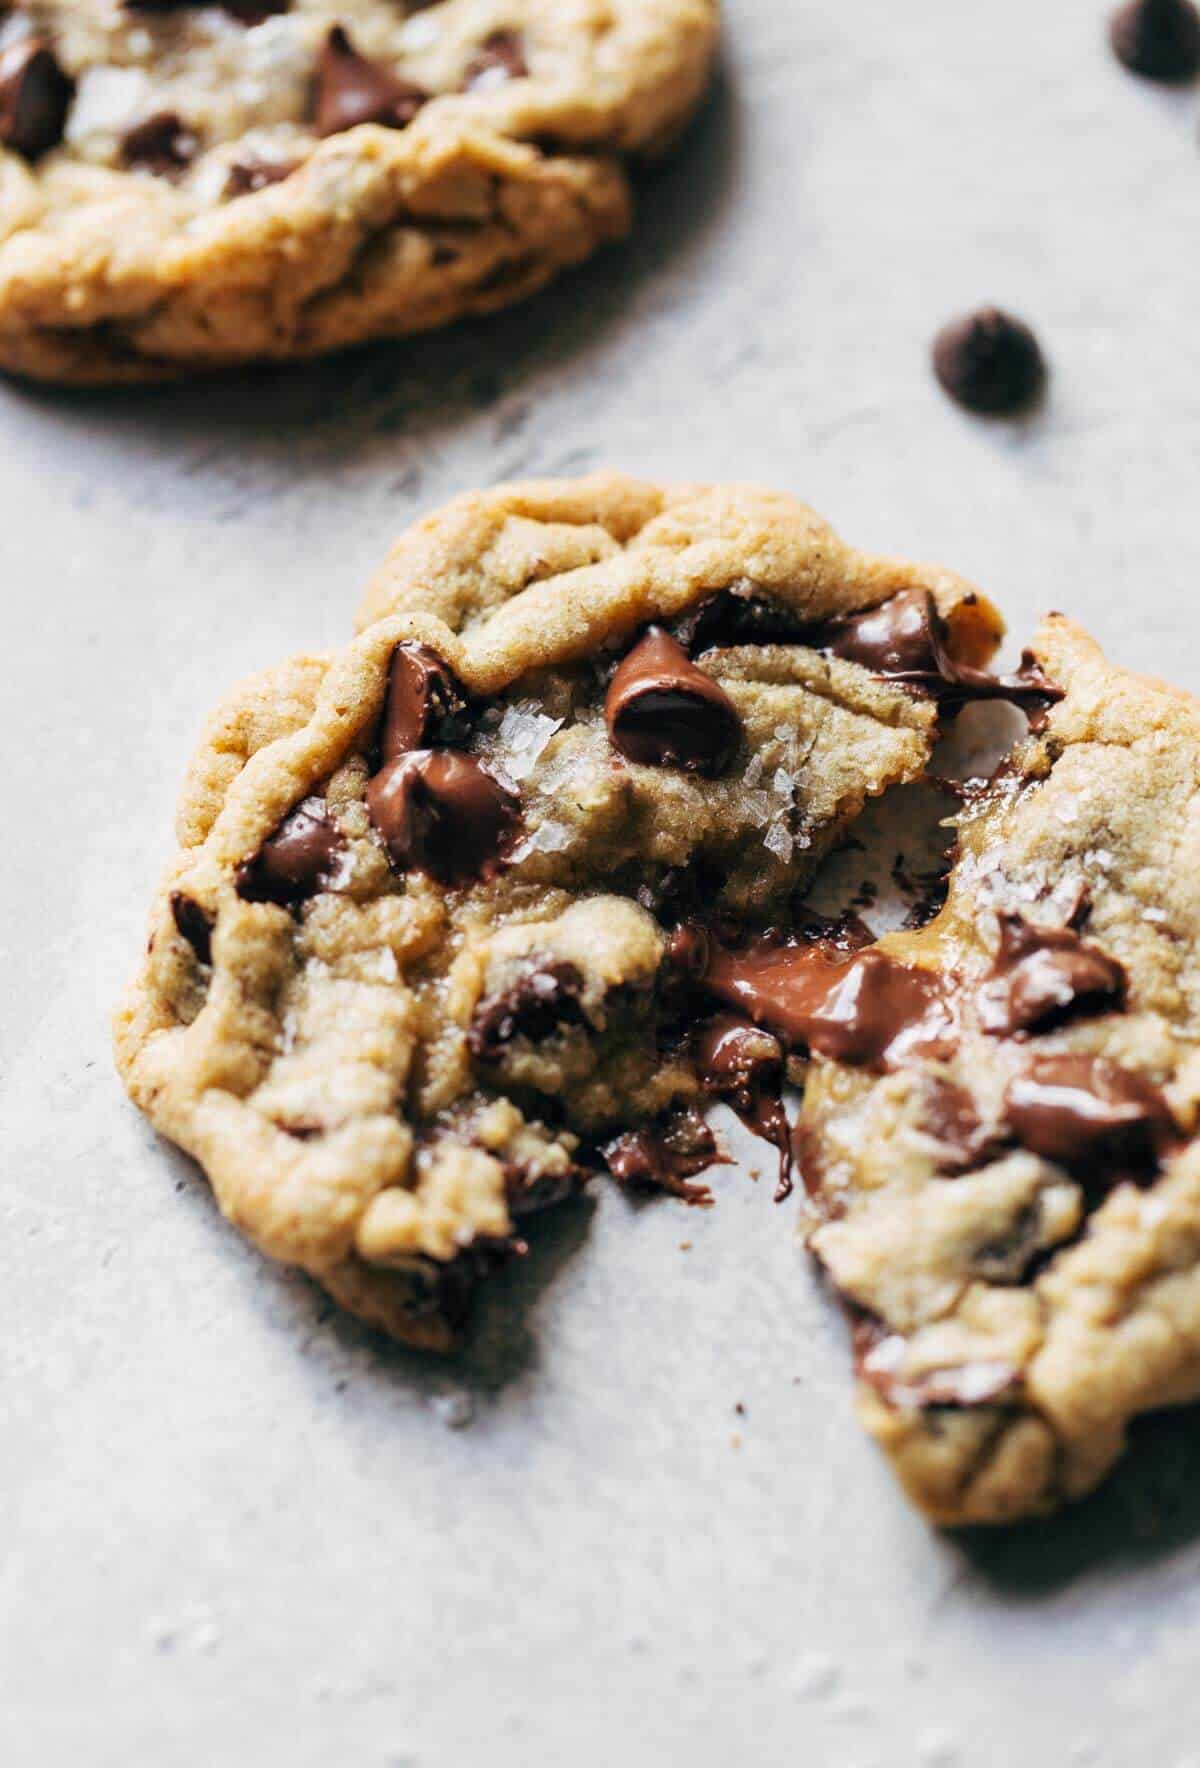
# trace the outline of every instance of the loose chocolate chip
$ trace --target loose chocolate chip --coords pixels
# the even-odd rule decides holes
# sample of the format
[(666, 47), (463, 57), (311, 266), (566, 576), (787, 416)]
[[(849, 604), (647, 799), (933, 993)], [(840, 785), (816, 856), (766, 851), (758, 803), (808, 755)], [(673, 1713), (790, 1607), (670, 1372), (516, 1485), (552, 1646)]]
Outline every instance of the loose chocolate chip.
[(472, 1054), (481, 1061), (496, 1062), (509, 1044), (519, 1037), (536, 1043), (583, 1019), (581, 999), (585, 979), (575, 965), (564, 961), (546, 961), (519, 977), (508, 989), (482, 1002), (476, 1011), (467, 1039)]
[(938, 334), (933, 345), (933, 365), (938, 381), (953, 400), (973, 412), (992, 415), (1011, 414), (1029, 406), (1042, 389), (1046, 375), (1045, 361), (1034, 333), (1024, 322), (995, 308), (986, 308), (948, 323)]
[(709, 1187), (687, 1182), (721, 1159), (714, 1134), (698, 1113), (686, 1109), (663, 1121), (626, 1132), (604, 1145), (600, 1151), (612, 1177), (623, 1187), (635, 1190), (662, 1190), (681, 1197), (690, 1204), (709, 1205), (712, 1200)]
[(126, 131), (121, 140), (122, 155), (127, 165), (147, 170), (159, 175), (169, 175), (183, 170), (191, 163), (199, 149), (199, 140), (175, 112), (164, 111), (156, 113)]
[(178, 932), (191, 948), (198, 962), (205, 965), (211, 965), (211, 938), (214, 921), (194, 900), (182, 892), (173, 892), (170, 897), (170, 907), (173, 919)]
[(1143, 1174), (1154, 1170), (1160, 1153), (1174, 1135), (1173, 1118), (1162, 1091), (1144, 1077), (1103, 1058), (1083, 1053), (1036, 1056), (1025, 1070), (1010, 1081), (1005, 1098), (1005, 1118), (1019, 1143), (1034, 1153), (1072, 1168), (1079, 1167), (1092, 1185), (1128, 1169)]
[(60, 143), (74, 89), (72, 81), (64, 74), (49, 43), (41, 37), (30, 37), (11, 44), (0, 56), (0, 143), (32, 160)]
[(318, 59), (313, 104), (313, 121), (318, 136), (329, 136), (369, 122), (398, 129), (408, 126), (430, 96), (421, 88), (396, 76), (387, 68), (357, 53), (345, 28), (336, 24), (330, 30)]
[(258, 853), (239, 867), (236, 878), (238, 894), (246, 901), (267, 902), (291, 908), (328, 886), (346, 846), (340, 832), (328, 818), (321, 800), (308, 800), (295, 808), (261, 847)]
[(709, 775), (718, 774), (731, 758), (743, 728), (736, 708), (717, 682), (693, 665), (682, 648), (663, 628), (652, 626), (619, 666), (609, 688), (604, 709), (612, 745), (631, 762), (647, 766), (675, 766)]
[(464, 90), (490, 87), (528, 76), (529, 70), (525, 57), (523, 39), (519, 32), (501, 29), (491, 33), (484, 41), (478, 53), (469, 65), (464, 82)]
[(255, 193), (287, 179), (299, 168), (300, 161), (268, 162), (255, 157), (245, 156), (230, 164), (225, 187), (225, 196), (231, 199)]
[(1188, 0), (1131, 0), (1114, 14), (1110, 27), (1110, 41), (1116, 57), (1130, 70), (1151, 79), (1166, 82), (1184, 81), (1192, 78), (1200, 68), (1200, 11)]
[(977, 995), (980, 1023), (988, 1033), (1008, 1036), (1037, 1029), (1046, 1030), (1072, 1016), (1115, 1008), (1123, 1000), (1126, 978), (1121, 965), (1069, 927), (1051, 928), (1035, 926), (1019, 914), (1002, 915), (1000, 947), (991, 974)]
[(487, 875), (503, 857), (515, 839), (520, 825), (520, 796), (480, 762), (458, 753), (417, 750), (390, 761), (372, 778), (367, 789), (367, 808), (393, 862), (401, 871), (410, 867), (427, 871), (445, 885), (461, 885)]
[(386, 763), (415, 750), (448, 745), (463, 739), (462, 719), (467, 703), (467, 693), (446, 663), (431, 647), (414, 641), (400, 642), (392, 655), (380, 742), (382, 760)]

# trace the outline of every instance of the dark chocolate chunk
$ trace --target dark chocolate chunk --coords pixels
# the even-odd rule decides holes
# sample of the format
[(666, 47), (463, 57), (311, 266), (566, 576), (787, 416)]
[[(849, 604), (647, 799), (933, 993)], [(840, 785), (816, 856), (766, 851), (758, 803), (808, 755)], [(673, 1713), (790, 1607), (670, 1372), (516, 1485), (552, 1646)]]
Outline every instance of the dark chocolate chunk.
[(1109, 1010), (1123, 1003), (1126, 976), (1121, 965), (1069, 927), (1050, 928), (1036, 926), (1017, 913), (1000, 916), (1000, 947), (990, 976), (978, 992), (977, 1003), (981, 1026), (990, 1033), (1004, 1036), (1052, 1027), (1078, 1015)]
[(819, 943), (764, 940), (738, 951), (714, 949), (703, 985), (709, 994), (780, 1036), (789, 1049), (813, 1051), (849, 1064), (878, 1068), (888, 1067), (902, 1051), (920, 1048), (931, 1054), (944, 1047), (954, 1025), (946, 981), (938, 972), (904, 963), (873, 947), (848, 957)]
[(44, 38), (35, 36), (17, 40), (0, 54), (0, 143), (32, 161), (61, 142), (74, 87), (61, 68), (50, 44)]
[(388, 762), (369, 782), (366, 795), (369, 813), (394, 865), (401, 870), (411, 867), (426, 871), (446, 885), (462, 885), (489, 874), (512, 846), (520, 826), (520, 796), (479, 761), (458, 753), (417, 750)]
[(468, 1045), (474, 1057), (484, 1062), (498, 1061), (506, 1046), (518, 1038), (535, 1042), (553, 1036), (567, 1026), (580, 1023), (584, 1016), (580, 1002), (585, 979), (575, 965), (564, 961), (544, 961), (524, 974), (502, 993), (480, 1003), (468, 1034)]
[(688, 1182), (721, 1159), (714, 1134), (697, 1112), (685, 1109), (664, 1120), (621, 1134), (599, 1150), (612, 1177), (623, 1187), (643, 1191), (662, 1190), (678, 1196), (689, 1203), (707, 1206), (712, 1200), (709, 1187)]
[(467, 693), (443, 659), (431, 647), (414, 641), (405, 641), (397, 645), (391, 660), (380, 743), (382, 761), (386, 763), (415, 750), (446, 746), (462, 739), (461, 719), (467, 704)]
[(695, 657), (710, 649), (746, 645), (786, 644), (803, 643), (810, 627), (788, 608), (760, 597), (740, 595), (730, 590), (721, 590), (671, 624), (671, 634)]
[(772, 1143), (780, 1155), (780, 1169), (775, 1201), (783, 1201), (793, 1190), (791, 1177), (792, 1155), (791, 1134), (781, 1096), (784, 1073), (783, 1050), (776, 1036), (732, 1015), (723, 1014), (699, 1028), (692, 1038), (691, 1056), (704, 1091), (727, 1102), (752, 1133)]
[(1166, 82), (1177, 82), (1192, 79), (1200, 68), (1200, 12), (1190, 0), (1130, 0), (1113, 15), (1110, 26), (1110, 41), (1115, 54), (1128, 69), (1150, 79)]
[(249, 26), (259, 24), (269, 17), (288, 11), (292, 0), (125, 0), (127, 9), (134, 12), (154, 12), (163, 13), (193, 9), (203, 6), (217, 6), (232, 17)]
[(938, 334), (933, 345), (932, 360), (937, 379), (952, 399), (973, 412), (991, 415), (1013, 414), (1029, 406), (1043, 389), (1047, 370), (1036, 336), (1024, 322), (996, 308), (986, 308), (949, 322)]
[(209, 966), (212, 960), (211, 941), (214, 921), (201, 906), (185, 893), (177, 891), (170, 895), (170, 908), (177, 931), (191, 948), (198, 962)]
[(519, 32), (509, 29), (500, 29), (490, 33), (469, 65), (464, 82), (464, 90), (470, 90), (482, 86), (491, 86), (528, 76), (529, 70), (525, 57), (523, 39)]
[(1077, 1053), (1035, 1056), (1025, 1071), (1011, 1079), (1005, 1097), (1005, 1119), (1018, 1142), (1035, 1154), (1081, 1171), (1080, 1176), (1094, 1185), (1130, 1171), (1144, 1176), (1154, 1171), (1161, 1153), (1174, 1137), (1174, 1121), (1162, 1091), (1146, 1078), (1101, 1057)]
[(1000, 699), (1035, 710), (1062, 698), (1062, 691), (1047, 680), (1033, 659), (1023, 659), (1021, 670), (1006, 678), (956, 661), (950, 652), (950, 632), (929, 591), (915, 589), (900, 592), (878, 606), (830, 623), (812, 633), (808, 642), (884, 678), (924, 690), (948, 706), (973, 700)]
[(199, 149), (199, 139), (174, 111), (164, 111), (155, 113), (127, 130), (121, 138), (121, 151), (126, 164), (161, 175), (170, 175), (182, 171), (191, 163)]
[(318, 135), (328, 136), (368, 123), (401, 129), (409, 124), (430, 97), (424, 90), (357, 52), (343, 26), (332, 26), (321, 50), (317, 68), (313, 100), (313, 122)]
[(242, 900), (293, 907), (328, 886), (346, 846), (342, 836), (325, 812), (325, 806), (318, 800), (310, 800), (296, 807), (263, 844), (258, 853), (237, 868), (237, 891)]
[(719, 773), (729, 760), (741, 736), (741, 718), (731, 700), (715, 681), (693, 665), (682, 647), (661, 627), (651, 626), (625, 658), (613, 678), (606, 697), (605, 711), (610, 738), (615, 748), (629, 761), (646, 766), (675, 766), (709, 775)]
[(225, 196), (230, 199), (255, 193), (287, 179), (299, 168), (300, 160), (271, 162), (245, 154), (230, 165), (225, 187)]

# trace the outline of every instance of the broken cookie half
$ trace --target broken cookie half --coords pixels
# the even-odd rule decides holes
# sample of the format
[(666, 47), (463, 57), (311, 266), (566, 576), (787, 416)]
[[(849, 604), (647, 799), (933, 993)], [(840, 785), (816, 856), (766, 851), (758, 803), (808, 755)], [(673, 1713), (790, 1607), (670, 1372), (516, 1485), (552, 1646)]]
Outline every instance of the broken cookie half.
[(696, 1177), (718, 1152), (700, 1110), (721, 1097), (787, 1151), (779, 1091), (791, 1039), (747, 1009), (738, 977), (793, 934), (795, 906), (817, 865), (873, 797), (927, 769), (943, 707), (992, 693), (1045, 704), (1051, 691), (1035, 670), (1003, 683), (985, 672), (1001, 630), (994, 609), (956, 577), (857, 553), (791, 499), (739, 488), (665, 489), (615, 477), (514, 487), (460, 501), (412, 531), (371, 591), (362, 635), (340, 654), (301, 658), (247, 682), (211, 721), (183, 793), (177, 854), (154, 906), (149, 948), (116, 1021), (117, 1062), (132, 1095), (154, 1123), (202, 1163), (224, 1212), (269, 1255), (309, 1271), (346, 1307), (408, 1342), (442, 1349), (454, 1340), (474, 1285), (519, 1245), (525, 1222), (604, 1167), (620, 1182), (697, 1194)]
[(948, 897), (940, 915), (920, 931), (887, 935), (859, 961), (875, 967), (860, 991), (879, 1010), (842, 1029), (841, 1048), (814, 1043), (797, 1137), (811, 1209), (809, 1241), (851, 1319), (861, 1415), (915, 1502), (943, 1524), (995, 1523), (1049, 1510), (1090, 1490), (1115, 1463), (1136, 1415), (1200, 1397), (1200, 1164), (1194, 1139), (1200, 1098), (1200, 846), (1200, 707), (1187, 695), (1112, 667), (1079, 628), (1055, 616), (1040, 630), (1032, 654), (1065, 695), (994, 780), (963, 803)]

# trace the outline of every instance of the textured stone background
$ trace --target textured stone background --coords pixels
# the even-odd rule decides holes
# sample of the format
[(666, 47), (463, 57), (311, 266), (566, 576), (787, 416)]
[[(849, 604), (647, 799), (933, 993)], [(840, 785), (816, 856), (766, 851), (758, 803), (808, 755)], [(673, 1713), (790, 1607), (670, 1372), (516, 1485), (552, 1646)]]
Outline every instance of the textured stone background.
[[(1122, 659), (1198, 688), (1200, 233), (1199, 96), (1143, 88), (1108, 60), (1100, 1), (730, 0), (727, 66), (713, 105), (675, 162), (645, 186), (639, 236), (551, 294), (490, 326), (322, 366), (188, 390), (85, 398), (0, 391), (0, 561), (7, 840), (0, 873), (1, 1427), (0, 1754), (8, 1765), (198, 1765), (725, 1764), (945, 1768), (1195, 1762), (1195, 1665), (1200, 1647), (1200, 1428), (1181, 1419), (1153, 1429), (1110, 1490), (1053, 1527), (973, 1542), (937, 1538), (907, 1511), (850, 1419), (843, 1336), (763, 1184), (728, 1172), (709, 1214), (600, 1196), (565, 1213), (493, 1301), (471, 1354), (444, 1369), (384, 1347), (328, 1312), (308, 1283), (268, 1268), (220, 1222), (201, 1180), (127, 1109), (110, 1071), (105, 1018), (136, 953), (183, 762), (203, 714), (234, 678), (293, 650), (340, 640), (361, 582), (400, 526), (461, 487), (611, 464), (660, 476), (751, 477), (797, 490), (862, 544), (941, 558), (981, 581), (1023, 626), (1050, 604), (1078, 612)], [(965, 420), (930, 384), (926, 343), (942, 317), (981, 298), (1012, 304), (1040, 328), (1055, 374), (1045, 411), (1020, 426)]]

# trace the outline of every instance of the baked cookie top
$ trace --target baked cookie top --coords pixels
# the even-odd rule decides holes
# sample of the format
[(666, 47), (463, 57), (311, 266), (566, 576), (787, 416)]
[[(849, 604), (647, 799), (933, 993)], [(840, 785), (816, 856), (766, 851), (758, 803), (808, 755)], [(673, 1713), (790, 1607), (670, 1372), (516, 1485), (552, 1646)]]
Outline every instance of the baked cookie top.
[(793, 500), (737, 487), (666, 489), (611, 477), (529, 485), (459, 500), (402, 540), (370, 594), (364, 633), (342, 653), (297, 659), (246, 684), (212, 720), (183, 791), (178, 852), (154, 906), (149, 950), (116, 1021), (117, 1062), (136, 1102), (205, 1167), (224, 1211), (271, 1255), (305, 1267), (353, 1310), (415, 1343), (448, 1343), (469, 1284), (511, 1240), (522, 1215), (574, 1188), (599, 1160), (620, 1180), (684, 1190), (716, 1151), (695, 1106), (720, 1095), (778, 1140), (782, 1041), (728, 1010), (716, 971), (745, 936), (791, 914), (793, 897), (868, 798), (926, 768), (942, 706), (972, 692), (1029, 692), (1028, 679), (1003, 688), (982, 670), (1001, 631), (995, 610), (958, 578), (855, 552)]
[[(916, 1502), (942, 1523), (995, 1522), (1050, 1508), (1091, 1488), (1117, 1459), (1134, 1415), (1200, 1395), (1200, 1159), (1195, 1140), (1200, 1097), (1200, 896), (1196, 886), (1200, 811), (1200, 708), (1191, 697), (1111, 666), (1079, 628), (1056, 616), (1040, 630), (1033, 653), (1066, 695), (991, 785), (965, 802), (946, 907), (923, 931), (888, 935), (861, 958), (875, 973), (860, 986), (879, 1011), (817, 1028), (798, 1134), (814, 1215), (809, 1241), (852, 1317), (861, 1413)], [(902, 992), (894, 984), (901, 973), (920, 979)]]
[(55, 378), (102, 379), (265, 356), (303, 354), (372, 336), (410, 331), (517, 297), (625, 226), (629, 195), (618, 157), (661, 150), (680, 129), (704, 90), (716, 37), (716, 0), (453, 0), (417, 7), (386, 0), (238, 0), (198, 5), (176, 0), (20, 0), (0, 21), (0, 362)]

